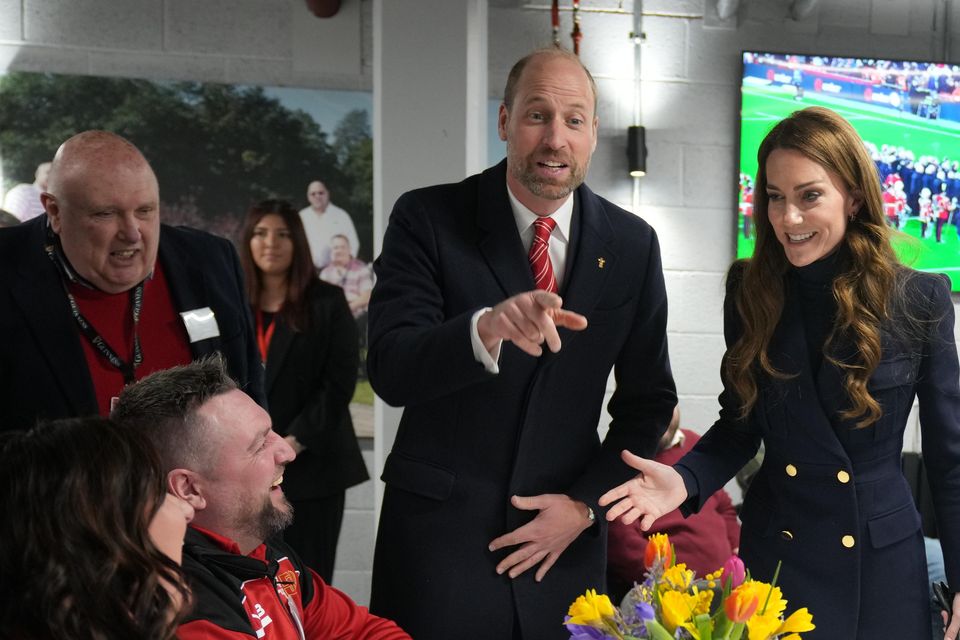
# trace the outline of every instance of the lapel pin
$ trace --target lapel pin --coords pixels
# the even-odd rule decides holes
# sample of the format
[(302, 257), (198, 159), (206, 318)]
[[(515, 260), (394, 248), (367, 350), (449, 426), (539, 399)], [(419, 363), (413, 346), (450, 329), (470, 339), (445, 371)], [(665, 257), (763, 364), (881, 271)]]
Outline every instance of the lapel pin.
[(605, 265), (606, 260), (602, 257), (597, 258), (598, 268), (603, 269)]

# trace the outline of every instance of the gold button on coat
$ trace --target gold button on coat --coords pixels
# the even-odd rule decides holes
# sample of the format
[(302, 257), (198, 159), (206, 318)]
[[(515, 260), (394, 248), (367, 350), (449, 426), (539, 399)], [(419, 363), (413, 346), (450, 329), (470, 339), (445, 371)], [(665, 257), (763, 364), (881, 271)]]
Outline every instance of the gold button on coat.
[(848, 472), (844, 470), (840, 470), (837, 474), (837, 478), (839, 482), (845, 484), (850, 481), (850, 476)]
[(787, 464), (785, 468), (786, 474), (791, 477), (795, 477), (798, 472), (797, 468), (792, 464)]
[(853, 548), (855, 545), (855, 540), (853, 536), (849, 535), (844, 535), (841, 540), (844, 547), (849, 548)]
[(792, 540), (794, 537), (791, 531), (787, 530), (782, 530), (780, 533), (781, 537), (786, 540)]

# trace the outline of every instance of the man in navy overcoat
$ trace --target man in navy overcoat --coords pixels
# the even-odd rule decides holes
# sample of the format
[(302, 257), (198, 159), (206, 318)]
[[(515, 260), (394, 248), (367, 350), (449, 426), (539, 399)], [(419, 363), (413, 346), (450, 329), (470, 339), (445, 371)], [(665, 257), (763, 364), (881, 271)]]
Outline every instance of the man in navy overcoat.
[[(601, 492), (632, 475), (618, 457), (624, 447), (650, 457), (677, 401), (666, 341), (667, 304), (656, 233), (642, 219), (599, 197), (582, 183), (597, 139), (596, 89), (580, 60), (557, 49), (528, 55), (511, 70), (497, 127), (509, 150), (505, 162), (461, 182), (407, 192), (396, 202), (376, 267), (377, 280), (370, 306), (369, 374), (375, 390), (388, 404), (405, 406), (396, 441), (384, 467), (385, 492), (375, 554), (371, 610), (393, 618), (417, 640), (460, 638), (526, 638), (538, 640), (566, 637), (562, 621), (571, 602), (587, 588), (604, 589), (606, 529), (596, 501)], [(555, 222), (547, 244), (559, 295), (538, 289), (528, 258), (538, 220), (549, 217)], [(610, 370), (614, 369), (617, 388), (607, 408), (613, 420), (602, 444), (597, 429)]]

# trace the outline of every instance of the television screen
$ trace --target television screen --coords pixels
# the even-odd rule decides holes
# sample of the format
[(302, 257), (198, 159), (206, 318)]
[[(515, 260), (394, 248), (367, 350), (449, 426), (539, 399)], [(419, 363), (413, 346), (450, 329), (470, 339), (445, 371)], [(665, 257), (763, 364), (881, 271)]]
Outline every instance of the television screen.
[(950, 277), (953, 291), (960, 291), (960, 98), (960, 66), (925, 62), (757, 52), (743, 53), (737, 257), (749, 257), (754, 250), (753, 215), (753, 185), (757, 169), (757, 152), (760, 142), (774, 124), (796, 110), (811, 106), (829, 107), (850, 121), (863, 139), (877, 167), (888, 224), (899, 231), (892, 241), (902, 261), (918, 270), (943, 273)]

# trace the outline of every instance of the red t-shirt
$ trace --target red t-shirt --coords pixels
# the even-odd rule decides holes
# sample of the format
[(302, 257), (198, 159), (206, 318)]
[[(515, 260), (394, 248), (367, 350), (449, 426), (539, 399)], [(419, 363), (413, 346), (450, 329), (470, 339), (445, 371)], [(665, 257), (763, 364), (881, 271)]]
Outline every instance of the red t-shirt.
[[(186, 330), (174, 304), (162, 267), (158, 260), (152, 277), (145, 282), (138, 331), (141, 347), (142, 361), (135, 371), (135, 378), (139, 380), (152, 372), (191, 362), (192, 355)], [(132, 310), (132, 297), (130, 292), (111, 294), (70, 282), (69, 291), (74, 296), (81, 313), (116, 354), (126, 362), (132, 362), (134, 340)], [(76, 326), (93, 383), (100, 415), (109, 415), (112, 398), (118, 396), (125, 385), (123, 374), (88, 340)]]

